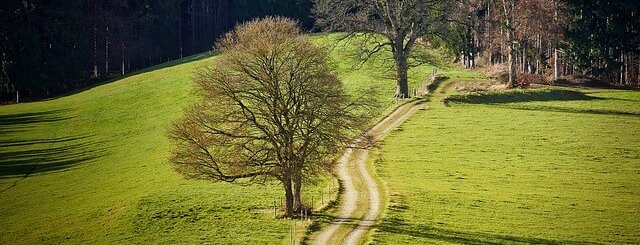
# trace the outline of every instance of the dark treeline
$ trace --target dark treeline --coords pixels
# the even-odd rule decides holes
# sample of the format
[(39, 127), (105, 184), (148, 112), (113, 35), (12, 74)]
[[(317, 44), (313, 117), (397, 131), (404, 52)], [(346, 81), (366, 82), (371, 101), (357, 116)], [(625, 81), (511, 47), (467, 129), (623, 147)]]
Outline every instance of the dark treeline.
[(314, 21), (310, 18), (311, 0), (96, 0), (74, 1), (50, 0), (2, 0), (0, 6), (0, 91), (4, 96), (0, 100), (15, 100), (15, 91), (19, 92), (20, 99), (36, 99), (54, 96), (62, 93), (157, 64), (209, 50), (218, 37), (229, 30), (237, 23), (265, 15), (280, 15), (298, 19), (304, 28), (311, 28)]
[[(0, 2), (0, 87), (1, 101), (14, 101), (18, 90), (21, 98), (34, 99), (50, 97), (163, 62), (210, 50), (215, 40), (238, 23), (264, 15), (280, 15), (299, 20), (304, 29), (311, 29), (315, 23), (310, 14), (314, 0), (96, 0), (74, 1), (50, 0), (5, 0)], [(640, 0), (460, 0), (457, 7), (448, 8), (448, 20), (436, 20), (444, 23), (430, 23), (434, 26), (446, 26), (445, 31), (432, 40), (440, 39), (459, 57), (459, 61), (467, 67), (501, 65), (509, 72), (509, 83), (514, 83), (529, 74), (553, 80), (565, 75), (586, 75), (614, 84), (637, 87), (640, 83)]]

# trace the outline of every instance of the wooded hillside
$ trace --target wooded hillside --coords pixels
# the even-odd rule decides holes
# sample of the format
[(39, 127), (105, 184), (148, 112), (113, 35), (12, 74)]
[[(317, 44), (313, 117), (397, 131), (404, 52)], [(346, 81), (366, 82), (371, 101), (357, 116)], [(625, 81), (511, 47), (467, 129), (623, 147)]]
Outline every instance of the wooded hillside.
[[(16, 101), (16, 90), (22, 99), (31, 100), (51, 97), (167, 61), (210, 50), (214, 41), (237, 23), (268, 15), (279, 15), (297, 19), (305, 30), (313, 30), (315, 21), (312, 12), (314, 0), (95, 0), (80, 1), (8, 0), (0, 4), (0, 101)], [(531, 79), (530, 73), (553, 81), (564, 75), (584, 75), (616, 85), (633, 86), (640, 84), (640, 2), (632, 0), (463, 0), (438, 11), (429, 22), (430, 33), (422, 38), (433, 43), (442, 43), (456, 56), (458, 61), (469, 68), (501, 64), (500, 68), (511, 72), (507, 80), (513, 84)], [(370, 0), (357, 2), (354, 6), (373, 4)], [(368, 16), (372, 21), (378, 17)]]

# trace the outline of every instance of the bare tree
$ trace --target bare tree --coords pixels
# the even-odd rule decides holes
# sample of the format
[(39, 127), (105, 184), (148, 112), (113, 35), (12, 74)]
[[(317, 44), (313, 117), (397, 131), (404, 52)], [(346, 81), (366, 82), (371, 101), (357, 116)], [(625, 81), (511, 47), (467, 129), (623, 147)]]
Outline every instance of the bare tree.
[(514, 13), (516, 10), (516, 4), (518, 0), (497, 0), (498, 9), (500, 12), (500, 17), (499, 19), (502, 27), (506, 35), (505, 45), (507, 48), (507, 65), (508, 77), (507, 82), (510, 87), (515, 86), (516, 80), (516, 57), (515, 36), (515, 32)]
[(395, 64), (397, 85), (396, 97), (409, 98), (408, 77), (408, 70), (409, 66), (408, 59), (417, 40), (422, 37), (438, 34), (439, 25), (445, 22), (445, 8), (450, 3), (446, 1), (428, 0), (315, 0), (314, 11), (318, 25), (332, 31), (345, 31), (349, 33), (361, 33), (385, 36), (386, 41), (378, 43), (369, 50), (376, 53), (386, 46), (391, 47)]
[(290, 19), (269, 17), (239, 25), (219, 41), (217, 46), (222, 52), (213, 65), (200, 73), (197, 79), (202, 100), (187, 111), (184, 117), (173, 126), (169, 136), (177, 143), (172, 159), (179, 171), (189, 177), (231, 182), (241, 179), (249, 179), (253, 184), (277, 179), (282, 183), (286, 198), (286, 217), (292, 217), (297, 209), (304, 208), (300, 198), (303, 181), (311, 181), (320, 173), (330, 171), (334, 165), (336, 155), (356, 132), (363, 130), (368, 119), (367, 102), (364, 96), (354, 99), (347, 95), (328, 62), (328, 52), (314, 45), (305, 37), (301, 35), (296, 23)]

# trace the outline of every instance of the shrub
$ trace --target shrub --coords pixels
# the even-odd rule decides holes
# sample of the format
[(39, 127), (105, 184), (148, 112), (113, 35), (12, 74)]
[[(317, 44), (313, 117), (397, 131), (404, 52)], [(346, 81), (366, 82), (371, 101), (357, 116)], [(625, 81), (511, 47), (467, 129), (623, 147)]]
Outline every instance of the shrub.
[(543, 76), (545, 75), (537, 74), (519, 73), (516, 75), (517, 79), (516, 86), (521, 87), (527, 87), (531, 84), (543, 84), (550, 85), (553, 83), (552, 82), (548, 80)]

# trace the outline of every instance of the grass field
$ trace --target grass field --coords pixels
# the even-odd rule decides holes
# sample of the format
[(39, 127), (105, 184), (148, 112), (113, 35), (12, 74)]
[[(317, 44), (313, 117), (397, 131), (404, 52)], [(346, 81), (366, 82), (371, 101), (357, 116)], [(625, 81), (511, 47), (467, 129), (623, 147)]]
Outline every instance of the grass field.
[(373, 237), (373, 243), (396, 244), (462, 243), (472, 244), (534, 243), (538, 244), (577, 243), (640, 243), (640, 91), (588, 89), (550, 88), (478, 94), (460, 94), (453, 90), (453, 82), (445, 81), (432, 96), (428, 109), (417, 113), (400, 128), (387, 137), (373, 158), (378, 174), (388, 190), (390, 202)]
[[(193, 71), (210, 64), (215, 57), (203, 58), (192, 57), (152, 68), (138, 74), (67, 96), (47, 101), (5, 106), (0, 107), (0, 225), (0, 244), (69, 243), (199, 243), (207, 241), (221, 243), (282, 243), (288, 241), (293, 221), (273, 219), (273, 201), (279, 202), (282, 190), (278, 184), (263, 186), (242, 186), (185, 179), (174, 172), (168, 158), (171, 145), (166, 136), (167, 126), (182, 114), (182, 109), (196, 98), (191, 94)], [(311, 37), (319, 44), (333, 47), (332, 55), (340, 76), (345, 82), (346, 88), (353, 94), (375, 84), (385, 108), (393, 104), (392, 97), (395, 85), (391, 71), (380, 69), (386, 61), (383, 55), (367, 63), (360, 69), (355, 69), (355, 61), (347, 56), (353, 45), (345, 44), (334, 46), (337, 35), (319, 35)], [(424, 65), (412, 71), (412, 87), (419, 83), (430, 66)], [(316, 204), (319, 199), (318, 193), (326, 181), (317, 186), (307, 186), (307, 199), (314, 195)]]
[[(353, 91), (362, 91), (363, 85), (370, 84), (377, 86), (378, 98), (382, 103), (382, 116), (392, 112), (392, 110), (406, 101), (396, 101), (391, 97), (395, 92), (395, 81), (394, 74), (389, 68), (393, 61), (384, 53), (374, 55), (372, 60), (358, 70), (350, 69), (358, 61), (350, 60), (345, 60), (343, 54), (349, 54), (357, 51), (354, 46), (350, 46), (348, 42), (340, 42), (337, 47), (343, 50), (334, 53), (334, 60), (338, 61), (337, 66), (343, 81), (357, 81), (345, 83), (348, 90)], [(466, 70), (447, 63), (443, 54), (435, 50), (422, 49), (417, 51), (422, 61), (428, 61), (412, 68), (409, 73), (409, 90), (428, 85), (431, 78), (431, 72), (435, 69), (441, 75), (473, 79), (484, 78), (484, 75), (478, 72)], [(366, 208), (369, 200), (366, 191), (366, 185), (360, 179), (356, 164), (352, 162), (349, 166), (355, 188), (359, 190), (356, 205), (357, 209), (352, 214), (352, 219), (348, 225), (342, 225), (335, 231), (332, 238), (342, 239), (357, 225), (357, 221), (367, 212)], [(316, 223), (312, 231), (320, 230), (328, 226), (340, 212), (341, 206), (337, 205), (332, 208), (323, 211), (316, 218)], [(318, 36), (320, 43), (334, 47), (341, 34)], [(317, 234), (310, 234), (304, 239), (311, 240), (315, 238)], [(382, 202), (386, 202), (384, 195)], [(345, 200), (339, 200), (342, 204)], [(372, 121), (382, 118), (378, 117)], [(372, 75), (375, 80), (371, 80)]]
[(289, 224), (274, 219), (264, 211), (279, 193), (278, 187), (241, 187), (227, 184), (185, 180), (174, 172), (167, 160), (170, 144), (166, 137), (166, 128), (192, 99), (190, 78), (193, 70), (212, 61), (210, 57), (193, 62), (149, 72), (104, 85), (73, 95), (49, 101), (0, 107), (0, 122), (2, 137), (0, 144), (0, 164), (2, 200), (0, 207), (0, 243), (96, 243), (139, 242), (166, 243), (229, 239), (239, 242), (252, 240), (266, 242), (282, 241), (289, 230)]

